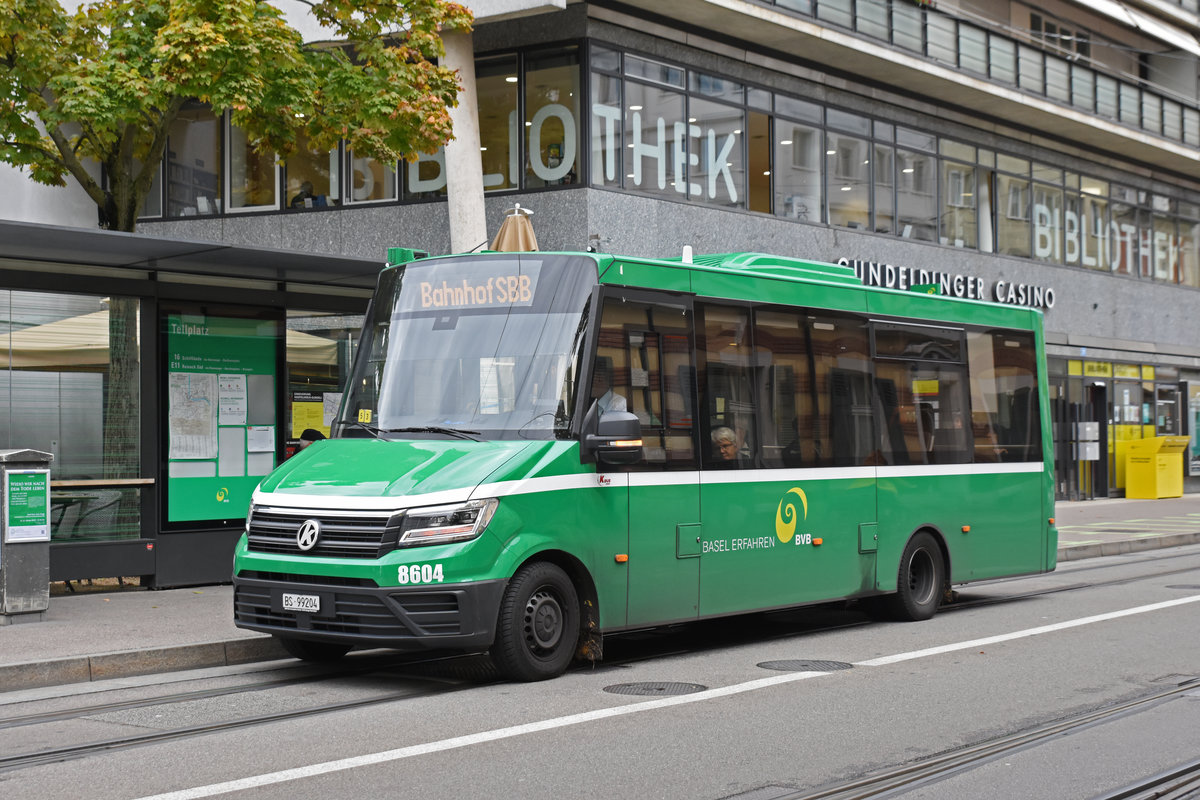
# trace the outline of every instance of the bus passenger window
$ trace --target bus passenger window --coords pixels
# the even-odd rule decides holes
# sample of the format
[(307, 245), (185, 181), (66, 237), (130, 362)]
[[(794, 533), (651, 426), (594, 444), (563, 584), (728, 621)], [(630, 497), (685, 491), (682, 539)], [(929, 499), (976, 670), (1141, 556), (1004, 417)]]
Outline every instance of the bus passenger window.
[(707, 305), (698, 310), (702, 318), (701, 337), (697, 343), (698, 359), (703, 370), (704, 406), (710, 445), (705, 462), (715, 468), (751, 468), (757, 466), (759, 433), (758, 426), (756, 388), (767, 365), (758, 360), (752, 347), (749, 309)]
[(1037, 364), (1035, 343), (1032, 334), (1012, 331), (994, 330), (968, 333), (967, 342), (969, 365), (972, 378), (971, 417), (971, 435), (975, 461), (1038, 461), (1042, 458), (1037, 390)]
[(754, 317), (754, 382), (759, 391), (758, 436), (761, 466), (782, 468), (863, 465), (878, 448), (872, 416), (870, 367), (866, 324), (861, 320), (847, 315), (767, 308), (756, 310)]

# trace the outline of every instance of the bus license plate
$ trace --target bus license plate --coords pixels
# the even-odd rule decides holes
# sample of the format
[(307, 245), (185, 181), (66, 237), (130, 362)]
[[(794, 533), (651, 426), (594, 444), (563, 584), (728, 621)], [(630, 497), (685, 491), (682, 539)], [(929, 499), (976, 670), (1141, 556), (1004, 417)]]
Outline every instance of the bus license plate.
[(318, 612), (320, 609), (320, 597), (316, 595), (308, 595), (284, 593), (282, 596), (282, 603), (284, 611)]

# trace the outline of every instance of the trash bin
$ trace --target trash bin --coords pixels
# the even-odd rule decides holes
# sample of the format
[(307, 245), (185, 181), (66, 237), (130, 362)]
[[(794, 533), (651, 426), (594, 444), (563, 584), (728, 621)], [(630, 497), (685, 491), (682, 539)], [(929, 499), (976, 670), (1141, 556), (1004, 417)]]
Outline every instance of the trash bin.
[(3, 515), (0, 519), (0, 625), (42, 620), (49, 605), (49, 545), (51, 536), (50, 515), (50, 474), (49, 465), (53, 458), (51, 453), (26, 449), (0, 450), (0, 491)]
[(1125, 473), (1126, 497), (1134, 499), (1154, 499), (1183, 496), (1183, 454), (1189, 443), (1189, 438), (1181, 436), (1159, 436), (1129, 442), (1126, 451)]

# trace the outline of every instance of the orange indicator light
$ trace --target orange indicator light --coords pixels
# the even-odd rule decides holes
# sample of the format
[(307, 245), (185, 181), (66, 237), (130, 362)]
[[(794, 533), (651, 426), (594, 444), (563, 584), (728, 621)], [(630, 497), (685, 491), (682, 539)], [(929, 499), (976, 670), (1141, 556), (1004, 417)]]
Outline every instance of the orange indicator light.
[(627, 554), (615, 554), (615, 561), (622, 564), (628, 562), (629, 558)]
[(1055, 518), (1052, 517), (1048, 519), (1048, 523), (1052, 525), (1055, 524)]
[(823, 539), (821, 538), (813, 538), (812, 543), (815, 546), (819, 546), (823, 543)]
[(612, 445), (616, 447), (639, 447), (643, 446), (643, 440), (640, 439), (636, 440), (617, 440), (612, 442)]
[(968, 525), (964, 525), (963, 527), (962, 525), (962, 532), (965, 533), (969, 533), (971, 529), (972, 528)]

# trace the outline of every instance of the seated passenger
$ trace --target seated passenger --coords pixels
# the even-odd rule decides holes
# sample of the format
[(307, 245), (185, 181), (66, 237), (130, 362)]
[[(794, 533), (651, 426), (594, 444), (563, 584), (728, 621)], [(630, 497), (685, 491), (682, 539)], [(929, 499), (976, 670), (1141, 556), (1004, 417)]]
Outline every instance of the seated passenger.
[(738, 449), (735, 431), (730, 428), (722, 426), (714, 429), (711, 434), (714, 458), (718, 461), (730, 462), (738, 459)]
[(610, 411), (623, 412), (627, 410), (627, 405), (625, 397), (613, 391), (611, 386), (613, 369), (611, 357), (598, 356), (595, 361), (591, 397), (599, 403), (599, 412), (602, 414)]
[(718, 468), (749, 468), (751, 464), (751, 457), (749, 452), (744, 446), (740, 445), (738, 432), (726, 426), (721, 426), (714, 429), (711, 434), (714, 464)]

